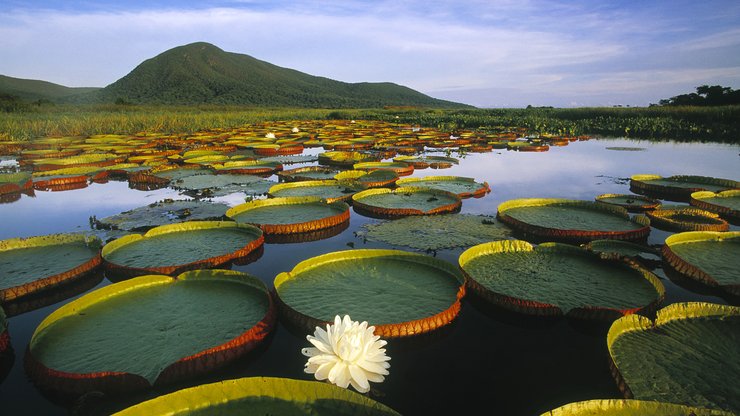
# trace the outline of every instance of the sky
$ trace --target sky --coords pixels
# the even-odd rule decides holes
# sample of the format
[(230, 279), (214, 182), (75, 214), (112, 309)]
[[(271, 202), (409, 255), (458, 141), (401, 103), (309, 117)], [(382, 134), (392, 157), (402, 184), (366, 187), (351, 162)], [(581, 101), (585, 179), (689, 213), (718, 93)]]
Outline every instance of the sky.
[(740, 0), (705, 0), (569, 1), (551, 0), (318, 0), (148, 1), (102, 0), (33, 1), (1, 0), (0, 5), (0, 74), (12, 77), (43, 80), (71, 87), (104, 87), (129, 73), (141, 62), (174, 47), (201, 41), (211, 43), (226, 51), (245, 54), (276, 65), (345, 82), (395, 82), (434, 97), (486, 108), (507, 108), (533, 106), (575, 107), (594, 106), (645, 106), (676, 95), (694, 92), (699, 85), (720, 85), (740, 90)]

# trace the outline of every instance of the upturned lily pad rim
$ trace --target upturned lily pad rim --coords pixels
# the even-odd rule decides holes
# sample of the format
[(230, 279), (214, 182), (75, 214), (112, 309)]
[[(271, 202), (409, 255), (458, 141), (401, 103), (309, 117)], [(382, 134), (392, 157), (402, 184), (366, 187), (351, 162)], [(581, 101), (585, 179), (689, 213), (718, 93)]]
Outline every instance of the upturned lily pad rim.
[[(299, 188), (324, 187), (343, 187), (351, 189), (349, 190), (359, 191), (359, 189), (352, 189), (353, 183), (346, 181), (341, 181), (334, 179), (328, 179), (326, 180), (318, 180), (298, 181), (283, 183), (279, 183), (271, 186), (268, 191), (267, 194), (269, 198), (275, 198), (280, 197), (279, 192), (283, 190)], [(350, 202), (354, 193), (346, 193), (348, 194), (338, 197), (322, 198), (330, 202), (342, 201), (346, 202)]]
[(722, 319), (723, 317), (740, 315), (740, 307), (729, 305), (724, 305), (705, 302), (682, 302), (671, 304), (658, 310), (654, 321), (644, 316), (636, 314), (625, 316), (613, 322), (607, 334), (607, 347), (609, 354), (612, 373), (620, 389), (627, 398), (634, 397), (633, 393), (620, 371), (615, 359), (614, 345), (617, 339), (622, 336), (634, 332), (642, 332), (656, 330), (660, 331), (660, 327), (673, 321), (709, 318), (717, 318)]
[[(117, 276), (129, 277), (147, 274), (158, 273), (165, 275), (172, 275), (201, 268), (216, 268), (226, 264), (231, 261), (240, 258), (245, 257), (262, 246), (264, 242), (263, 230), (250, 224), (243, 224), (230, 221), (187, 221), (179, 223), (164, 225), (152, 228), (144, 234), (132, 234), (121, 237), (106, 244), (102, 249), (101, 253), (107, 273)], [(172, 233), (187, 232), (215, 228), (236, 228), (241, 230), (245, 235), (249, 235), (252, 239), (245, 242), (245, 246), (231, 253), (214, 257), (202, 259), (186, 264), (142, 268), (119, 265), (106, 260), (107, 256), (114, 251), (144, 239)]]
[(480, 187), (472, 192), (462, 192), (457, 194), (462, 198), (477, 197), (485, 195), (491, 191), (489, 184), (486, 182), (476, 182), (475, 178), (456, 176), (451, 176), (448, 175), (444, 176), (434, 176), (416, 177), (399, 179), (395, 184), (399, 186), (425, 186), (423, 185), (418, 185), (418, 182), (431, 181), (454, 181), (469, 182), (480, 185)]
[(309, 166), (305, 167), (301, 167), (277, 172), (276, 175), (281, 178), (288, 182), (297, 181), (316, 180), (316, 178), (301, 175), (302, 173), (307, 172), (324, 172), (328, 174), (335, 174), (339, 172), (338, 169), (322, 166)]
[(7, 302), (70, 282), (74, 281), (94, 272), (102, 263), (101, 250), (103, 244), (99, 237), (75, 233), (61, 233), (21, 238), (13, 238), (0, 241), (0, 252), (19, 249), (45, 247), (62, 244), (75, 243), (81, 244), (91, 249), (92, 256), (89, 260), (64, 272), (49, 276), (45, 276), (24, 284), (0, 290), (0, 302)]
[[(466, 278), (466, 286), (486, 300), (502, 307), (521, 313), (542, 316), (564, 316), (581, 319), (598, 320), (613, 320), (621, 316), (637, 313), (646, 313), (655, 309), (663, 300), (665, 296), (665, 288), (659, 278), (635, 262), (624, 260), (619, 261), (604, 259), (584, 248), (567, 244), (553, 242), (543, 243), (536, 246), (524, 240), (500, 240), (481, 244), (469, 248), (459, 255), (458, 261), (459, 266)], [(621, 309), (596, 306), (585, 306), (573, 308), (566, 313), (557, 305), (528, 299), (518, 298), (502, 293), (494, 292), (478, 282), (465, 270), (465, 266), (474, 259), (486, 255), (513, 252), (532, 252), (541, 249), (556, 250), (562, 255), (574, 255), (594, 258), (603, 261), (610, 261), (631, 269), (636, 272), (655, 289), (657, 296), (652, 302), (646, 305), (630, 308)]]
[[(723, 219), (719, 217), (719, 214), (697, 208), (681, 208), (679, 209), (662, 209), (647, 211), (645, 215), (650, 219), (651, 223), (654, 227), (674, 231), (725, 231), (729, 230), (729, 223)], [(681, 220), (674, 218), (678, 216), (695, 217), (706, 222), (698, 222)]]
[(291, 271), (279, 273), (275, 278), (273, 284), (277, 301), (287, 318), (301, 328), (313, 328), (317, 326), (324, 326), (332, 322), (320, 320), (302, 313), (285, 304), (280, 297), (280, 287), (287, 281), (299, 278), (300, 274), (323, 266), (330, 263), (355, 259), (359, 261), (371, 258), (392, 258), (398, 260), (409, 261), (425, 265), (447, 273), (459, 283), (456, 299), (447, 309), (434, 315), (422, 319), (386, 324), (369, 324), (375, 326), (375, 334), (385, 338), (393, 338), (413, 336), (433, 331), (452, 322), (460, 311), (462, 299), (465, 295), (465, 280), (459, 269), (450, 263), (427, 255), (400, 250), (386, 249), (355, 249), (333, 252), (313, 257), (299, 262)]
[[(497, 211), (497, 218), (517, 231), (533, 235), (539, 238), (546, 238), (569, 241), (584, 242), (599, 239), (610, 239), (634, 241), (645, 239), (650, 232), (650, 219), (643, 215), (636, 215), (630, 218), (628, 211), (624, 208), (619, 206), (599, 203), (592, 201), (555, 198), (522, 198), (509, 200), (499, 204)], [(632, 230), (622, 231), (596, 230), (575, 230), (552, 228), (524, 222), (516, 219), (506, 214), (507, 210), (523, 207), (536, 207), (538, 206), (571, 206), (579, 208), (585, 208), (608, 213), (615, 216), (621, 217), (635, 224), (636, 228)]]
[[(26, 370), (36, 382), (61, 392), (82, 393), (93, 390), (99, 390), (117, 393), (142, 389), (158, 385), (167, 384), (221, 367), (254, 349), (271, 333), (277, 320), (277, 311), (269, 291), (264, 283), (258, 278), (243, 272), (220, 269), (193, 270), (182, 273), (175, 277), (155, 274), (139, 276), (135, 278), (105, 286), (88, 293), (60, 307), (50, 314), (36, 327), (27, 347), (25, 359)], [(257, 324), (228, 341), (181, 358), (162, 369), (155, 381), (151, 383), (140, 375), (126, 372), (106, 371), (87, 373), (76, 373), (61, 371), (47, 367), (33, 356), (33, 348), (39, 341), (43, 330), (67, 318), (82, 314), (89, 308), (112, 299), (152, 287), (171, 284), (177, 281), (190, 281), (222, 281), (236, 282), (264, 294), (267, 304), (266, 312)]]
[(258, 200), (254, 200), (232, 207), (226, 211), (226, 216), (238, 222), (234, 217), (244, 212), (255, 209), (273, 206), (317, 204), (325, 204), (336, 212), (336, 214), (313, 220), (296, 223), (286, 224), (256, 223), (250, 223), (260, 228), (266, 235), (277, 234), (295, 234), (311, 232), (329, 228), (337, 226), (349, 221), (350, 218), (349, 205), (341, 201), (331, 201), (318, 197), (310, 197), (281, 197)]
[[(375, 188), (362, 191), (352, 195), (353, 208), (362, 213), (379, 216), (383, 218), (389, 218), (412, 215), (432, 215), (455, 212), (459, 211), (462, 205), (462, 200), (459, 195), (451, 192), (424, 187), (413, 187), (410, 186), (393, 189), (383, 188)], [(380, 206), (363, 203), (362, 199), (370, 196), (397, 193), (428, 193), (434, 195), (438, 194), (452, 199), (454, 202), (436, 207), (429, 210), (425, 210), (413, 208), (388, 208)]]
[(183, 389), (145, 401), (115, 413), (114, 416), (148, 415), (152, 416), (179, 415), (203, 410), (226, 403), (252, 397), (257, 398), (266, 397), (286, 401), (299, 402), (302, 407), (320, 401), (323, 409), (331, 401), (337, 400), (360, 406), (378, 415), (401, 416), (395, 410), (362, 394), (327, 383), (322, 382), (274, 377), (246, 377), (205, 384)]
[(700, 185), (704, 184), (723, 187), (727, 189), (735, 189), (740, 188), (740, 182), (728, 179), (707, 176), (687, 175), (676, 175), (668, 177), (664, 177), (654, 174), (639, 174), (630, 176), (630, 187), (646, 193), (650, 193), (680, 198), (682, 200), (689, 198), (691, 193), (698, 191), (708, 190), (700, 186), (696, 187), (689, 187), (673, 186), (665, 184), (653, 184), (648, 181), (660, 180), (675, 181), (676, 183), (687, 182), (692, 182)]
[(702, 416), (732, 416), (732, 413), (716, 409), (701, 408), (672, 403), (645, 400), (627, 399), (596, 399), (570, 403), (546, 412), (539, 416), (591, 416), (599, 414), (604, 415), (608, 415), (613, 414), (617, 415), (664, 416), (687, 415)]
[(672, 249), (673, 246), (680, 244), (707, 241), (720, 241), (740, 239), (740, 231), (728, 231), (724, 232), (712, 231), (688, 231), (671, 235), (665, 239), (661, 252), (664, 262), (680, 274), (694, 280), (712, 287), (718, 287), (730, 293), (740, 296), (740, 284), (728, 285), (722, 285), (712, 276), (698, 267), (688, 262), (675, 253)]
[(693, 192), (690, 196), (689, 204), (698, 208), (717, 213), (721, 216), (725, 217), (731, 221), (740, 221), (740, 210), (714, 202), (707, 201), (710, 199), (735, 198), (740, 198), (740, 189), (733, 189), (715, 193), (710, 191), (701, 191)]
[[(623, 207), (629, 211), (644, 211), (659, 208), (662, 203), (658, 200), (642, 195), (623, 194), (605, 193), (606, 194), (601, 194), (595, 197), (595, 201), (607, 204), (615, 205)], [(629, 198), (644, 202), (645, 203), (637, 203), (633, 204), (614, 202), (610, 202), (609, 199), (618, 198), (623, 198)]]

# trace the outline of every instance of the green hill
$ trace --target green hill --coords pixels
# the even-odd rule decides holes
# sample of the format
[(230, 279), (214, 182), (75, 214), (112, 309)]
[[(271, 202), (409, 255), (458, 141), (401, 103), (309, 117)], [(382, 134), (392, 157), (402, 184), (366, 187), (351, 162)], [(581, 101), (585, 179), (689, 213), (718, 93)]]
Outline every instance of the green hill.
[(127, 75), (96, 93), (102, 101), (112, 102), (117, 100), (145, 104), (230, 104), (264, 106), (351, 108), (393, 106), (411, 106), (457, 108), (470, 106), (458, 103), (435, 99), (406, 87), (391, 83), (347, 83), (311, 75), (265, 62), (247, 55), (226, 52), (211, 44), (199, 42), (171, 49), (143, 62)]
[(0, 75), (0, 94), (15, 96), (27, 101), (43, 100), (56, 101), (65, 101), (77, 96), (85, 95), (88, 93), (99, 90), (99, 88), (90, 88), (84, 87), (74, 88), (39, 80), (23, 79)]

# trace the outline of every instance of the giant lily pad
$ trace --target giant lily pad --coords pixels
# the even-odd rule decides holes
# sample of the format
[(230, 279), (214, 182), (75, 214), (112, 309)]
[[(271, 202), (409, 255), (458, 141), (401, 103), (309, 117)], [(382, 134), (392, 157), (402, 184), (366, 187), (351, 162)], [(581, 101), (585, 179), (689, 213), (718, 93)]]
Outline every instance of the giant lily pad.
[(359, 190), (357, 186), (353, 186), (353, 184), (342, 182), (335, 180), (323, 180), (319, 181), (302, 181), (277, 184), (269, 188), (268, 197), (302, 197), (311, 196), (325, 199), (330, 202), (339, 201), (349, 201), (355, 193)]
[(603, 240), (592, 240), (583, 247), (606, 258), (620, 258), (625, 257), (637, 260), (644, 264), (658, 263), (662, 260), (659, 252), (651, 247), (645, 245), (619, 240), (605, 239)]
[(429, 188), (417, 187), (404, 187), (393, 190), (385, 188), (368, 189), (352, 196), (353, 206), (356, 212), (370, 217), (393, 218), (414, 215), (431, 215), (456, 212), (460, 210), (462, 204), (461, 199), (458, 195), (451, 192)]
[(164, 200), (100, 219), (94, 218), (95, 225), (100, 228), (133, 231), (143, 231), (158, 226), (185, 221), (202, 220), (219, 220), (223, 218), (229, 206), (225, 204), (194, 200)]
[(729, 223), (723, 219), (720, 218), (718, 214), (705, 210), (693, 208), (678, 208), (674, 209), (662, 209), (647, 211), (645, 215), (650, 219), (651, 225), (662, 230), (675, 231), (727, 231), (729, 228)]
[(284, 155), (264, 157), (259, 159), (260, 161), (267, 162), (283, 164), (283, 165), (288, 164), (305, 163), (314, 162), (318, 160), (318, 156), (308, 155), (299, 155)]
[(691, 231), (675, 234), (667, 237), (662, 248), (662, 255), (665, 262), (673, 269), (684, 276), (713, 287), (719, 287), (734, 295), (740, 295), (740, 235), (740, 231), (724, 232), (711, 232)]
[(379, 158), (367, 153), (363, 153), (352, 151), (328, 151), (318, 155), (318, 160), (320, 164), (325, 165), (351, 167), (356, 163), (362, 162), (377, 161)]
[(631, 218), (625, 208), (588, 201), (561, 199), (535, 198), (525, 198), (506, 201), (498, 206), (497, 216), (500, 220), (527, 237), (531, 236), (539, 239), (565, 241), (582, 243), (597, 239), (642, 240), (647, 237), (650, 231), (649, 220), (644, 216), (638, 215)]
[(398, 156), (393, 159), (394, 162), (399, 162), (411, 165), (416, 169), (423, 169), (431, 167), (431, 168), (438, 169), (449, 168), (454, 164), (458, 164), (459, 160), (455, 158), (440, 156), (420, 155), (418, 156)]
[(450, 263), (429, 256), (397, 250), (348, 250), (321, 255), (299, 263), (289, 272), (280, 273), (274, 280), (275, 291), (286, 315), (293, 323), (305, 328), (312, 328), (332, 321), (334, 316), (348, 314), (359, 321), (366, 321), (376, 327), (376, 334), (386, 337), (399, 337), (429, 332), (449, 323), (457, 316), (464, 293), (464, 285), (459, 270)]
[(202, 268), (216, 268), (227, 264), (236, 259), (245, 257), (262, 246), (264, 239), (261, 229), (247, 224), (239, 224), (229, 221), (192, 221), (154, 227), (145, 234), (132, 234), (117, 239), (105, 245), (102, 250), (102, 255), (106, 269), (106, 275), (118, 277), (130, 277), (144, 274), (155, 273), (174, 275), (184, 271)]
[(602, 194), (595, 197), (595, 200), (598, 202), (620, 206), (626, 209), (630, 212), (640, 212), (655, 209), (661, 207), (661, 202), (657, 200), (640, 195), (622, 194)]
[(261, 343), (274, 327), (276, 313), (265, 285), (256, 277), (230, 270), (195, 270), (174, 277), (159, 275), (142, 276), (98, 289), (57, 309), (39, 324), (30, 341), (26, 358), (27, 371), (37, 384), (62, 392), (81, 393), (92, 390), (115, 392), (145, 388), (152, 385), (159, 385), (205, 373), (224, 366), (248, 352)]
[(0, 241), (0, 301), (4, 302), (13, 300), (46, 289), (55, 287), (79, 279), (95, 270), (101, 263), (100, 250), (103, 243), (96, 237), (91, 237), (78, 234), (52, 234), (48, 235), (25, 238), (16, 238)]
[(396, 411), (362, 394), (327, 383), (312, 381), (267, 377), (251, 377), (206, 384), (181, 390), (146, 401), (114, 414), (114, 416), (123, 416), (146, 415), (152, 416), (179, 415), (242, 415), (249, 414), (280, 415), (318, 415), (396, 416), (400, 415)]
[(634, 175), (630, 178), (630, 189), (637, 193), (646, 194), (650, 194), (680, 201), (689, 201), (691, 193), (698, 191), (708, 191), (717, 192), (732, 189), (740, 188), (740, 182), (732, 180), (726, 179), (703, 176), (678, 175), (664, 178), (658, 175), (646, 174)]
[(600, 415), (607, 416), (721, 416), (732, 416), (732, 413), (714, 409), (702, 408), (671, 403), (644, 400), (622, 399), (603, 399), (599, 400), (592, 400), (570, 403), (544, 413), (540, 416), (596, 416)]
[(17, 172), (15, 173), (0, 173), (0, 195), (3, 195), (13, 193), (17, 193), (28, 190), (33, 189), (33, 181), (31, 173), (27, 172)]
[(497, 222), (491, 217), (479, 215), (461, 214), (450, 214), (448, 215), (422, 216), (411, 216), (378, 223), (368, 223), (363, 226), (365, 231), (355, 232), (357, 236), (373, 241), (378, 241), (394, 245), (405, 246), (421, 250), (432, 250), (449, 249), (459, 247), (468, 247), (490, 241), (508, 239), (511, 235), (511, 229)]
[(372, 171), (356, 170), (348, 170), (337, 173), (334, 177), (334, 179), (344, 182), (356, 183), (361, 189), (391, 186), (398, 181), (399, 176), (396, 172), (392, 170), (377, 169)]
[(736, 413), (740, 412), (740, 383), (733, 382), (740, 372), (740, 307), (697, 302), (672, 304), (658, 311), (655, 322), (641, 315), (630, 315), (615, 321), (608, 332), (607, 344), (613, 365), (613, 373), (626, 396), (642, 400), (648, 400), (719, 409)]
[(406, 178), (398, 180), (396, 184), (400, 186), (428, 187), (454, 193), (458, 195), (462, 198), (477, 197), (482, 197), (491, 191), (487, 182), (478, 183), (472, 178), (454, 176), (429, 176), (418, 178)]
[(622, 315), (650, 310), (658, 305), (664, 297), (665, 289), (657, 277), (635, 263), (605, 260), (583, 248), (559, 243), (545, 243), (535, 246), (520, 240), (503, 240), (478, 245), (470, 248), (460, 255), (459, 264), (466, 276), (468, 286), (483, 298), (499, 306), (526, 314), (550, 316), (564, 315), (588, 319), (613, 320)]
[(237, 174), (260, 175), (270, 175), (283, 169), (283, 165), (279, 162), (259, 160), (238, 160), (236, 161), (231, 161), (220, 164), (213, 165), (215, 172), (219, 174)]
[(716, 213), (734, 224), (740, 224), (740, 189), (734, 189), (716, 193), (708, 191), (700, 191), (692, 193), (690, 197), (690, 204), (704, 210)]
[(390, 170), (394, 172), (399, 176), (404, 176), (411, 175), (414, 171), (414, 167), (408, 164), (399, 162), (361, 162), (353, 165), (353, 170), (364, 170), (368, 171), (381, 170)]
[(208, 174), (200, 175), (187, 176), (171, 182), (171, 186), (177, 189), (182, 189), (200, 196), (223, 196), (239, 192), (243, 192), (249, 195), (256, 195), (265, 194), (275, 182), (266, 180), (257, 176), (242, 174), (222, 174), (216, 175)]
[(282, 180), (287, 182), (294, 181), (328, 180), (334, 179), (334, 177), (338, 172), (338, 170), (332, 168), (317, 166), (311, 166), (307, 167), (303, 167), (277, 172), (277, 176)]
[(230, 208), (225, 214), (238, 223), (246, 223), (254, 225), (262, 229), (265, 234), (290, 234), (310, 232), (333, 227), (349, 221), (350, 216), (349, 205), (341, 201), (329, 202), (317, 197), (284, 197), (262, 200), (255, 200)]

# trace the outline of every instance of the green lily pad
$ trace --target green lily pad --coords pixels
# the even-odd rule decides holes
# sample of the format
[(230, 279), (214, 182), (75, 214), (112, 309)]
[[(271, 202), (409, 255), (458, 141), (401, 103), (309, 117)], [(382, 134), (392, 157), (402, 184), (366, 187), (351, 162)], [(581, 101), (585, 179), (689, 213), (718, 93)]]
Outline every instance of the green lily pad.
[(249, 195), (258, 195), (265, 194), (275, 182), (266, 180), (257, 176), (241, 174), (206, 174), (202, 175), (192, 175), (170, 182), (174, 188), (189, 191), (199, 196), (223, 196), (239, 192), (243, 192)]
[(540, 416), (595, 416), (599, 415), (608, 416), (676, 416), (680, 415), (691, 416), (732, 416), (732, 413), (719, 410), (687, 406), (671, 403), (644, 400), (624, 399), (604, 399), (600, 400), (592, 400), (570, 403), (544, 413)]
[(339, 181), (346, 183), (353, 183), (363, 189), (389, 186), (394, 184), (398, 181), (399, 176), (396, 172), (392, 170), (377, 169), (372, 171), (356, 170), (348, 170), (337, 173), (333, 178)]
[(277, 172), (277, 176), (282, 180), (287, 182), (294, 181), (325, 180), (329, 180), (334, 179), (334, 177), (339, 171), (336, 169), (318, 166), (311, 166), (307, 167), (303, 167)]
[(608, 332), (607, 343), (616, 378), (626, 395), (642, 400), (650, 400), (724, 410), (735, 413), (740, 413), (740, 383), (732, 382), (740, 372), (740, 307), (697, 302), (672, 304), (658, 311), (655, 322), (641, 315), (630, 315), (615, 321)]
[(295, 266), (291, 272), (281, 273), (275, 278), (274, 287), (287, 318), (302, 327), (309, 328), (333, 320), (334, 316), (347, 314), (360, 321), (366, 321), (377, 328), (375, 334), (387, 337), (396, 337), (424, 333), (451, 322), (456, 317), (460, 307), (460, 300), (464, 293), (462, 276), (454, 265), (430, 256), (397, 250), (348, 250), (321, 255), (304, 261)]
[(283, 169), (282, 164), (278, 162), (261, 160), (237, 160), (235, 161), (229, 161), (222, 164), (218, 164), (212, 165), (215, 171), (220, 174), (233, 174), (242, 175), (246, 174), (251, 175), (267, 175), (272, 174)]
[(413, 166), (405, 163), (397, 162), (361, 162), (353, 165), (353, 170), (364, 170), (368, 171), (381, 170), (390, 170), (394, 172), (400, 176), (404, 176), (412, 174), (414, 170)]
[(245, 223), (254, 225), (262, 229), (265, 234), (289, 234), (311, 232), (336, 226), (349, 221), (349, 205), (341, 201), (329, 202), (317, 197), (283, 197), (263, 200), (255, 200), (230, 208), (225, 214), (238, 223)]
[(272, 156), (260, 158), (259, 160), (264, 162), (273, 163), (285, 164), (308, 163), (318, 161), (318, 156), (308, 155), (280, 155), (278, 156)]
[(724, 232), (712, 232), (690, 231), (671, 235), (667, 237), (662, 248), (662, 256), (666, 263), (673, 269), (684, 276), (710, 286), (718, 287), (736, 295), (740, 295), (740, 235), (740, 231)]
[(172, 168), (157, 170), (152, 171), (152, 176), (167, 180), (171, 182), (176, 183), (180, 180), (187, 177), (197, 175), (206, 175), (212, 172), (208, 169), (197, 166), (192, 167)]
[(178, 415), (239, 415), (250, 414), (298, 416), (307, 414), (319, 416), (325, 415), (400, 416), (396, 411), (362, 394), (327, 383), (283, 378), (261, 377), (251, 377), (206, 384), (181, 390), (146, 401), (114, 414), (116, 416), (147, 415), (151, 416)]
[(630, 179), (630, 189), (637, 193), (650, 194), (674, 198), (680, 201), (689, 201), (691, 193), (698, 191), (708, 191), (717, 192), (732, 189), (740, 188), (740, 182), (727, 179), (703, 176), (678, 175), (664, 178), (658, 175), (644, 174), (639, 175), (633, 175)]
[(406, 178), (398, 180), (395, 184), (402, 187), (406, 186), (427, 187), (437, 189), (454, 193), (458, 195), (462, 198), (477, 197), (483, 196), (490, 192), (490, 188), (487, 182), (480, 183), (471, 178), (455, 176), (428, 176), (419, 178)]
[(645, 216), (637, 215), (631, 218), (626, 210), (622, 207), (588, 201), (547, 198), (525, 198), (506, 201), (498, 206), (497, 217), (516, 231), (535, 238), (562, 241), (586, 242), (597, 239), (614, 239), (634, 241), (638, 241), (647, 237), (650, 231), (649, 221)]
[(734, 189), (716, 193), (708, 191), (700, 191), (692, 193), (689, 201), (692, 206), (712, 212), (716, 213), (734, 224), (740, 224), (740, 189)]
[(323, 198), (330, 202), (339, 201), (349, 201), (355, 193), (359, 191), (358, 187), (351, 184), (334, 180), (322, 180), (320, 181), (301, 181), (277, 184), (269, 188), (268, 193), (268, 197), (307, 197), (309, 196)]
[(318, 160), (320, 164), (325, 165), (341, 166), (346, 167), (351, 167), (356, 163), (374, 161), (378, 161), (377, 157), (370, 154), (352, 151), (328, 151), (318, 155)]
[(393, 159), (394, 162), (399, 162), (408, 164), (414, 166), (415, 169), (424, 169), (430, 167), (436, 169), (449, 168), (454, 164), (458, 164), (459, 160), (455, 158), (440, 156), (420, 155), (418, 156), (398, 156)]
[(727, 231), (729, 228), (729, 223), (723, 219), (720, 218), (718, 214), (700, 209), (694, 208), (679, 208), (675, 209), (661, 209), (649, 211), (645, 214), (650, 220), (653, 227), (660, 229), (670, 231)]
[(224, 366), (252, 349), (262, 341), (274, 326), (276, 315), (266, 287), (258, 278), (232, 270), (196, 270), (176, 276), (148, 275), (100, 288), (59, 308), (40, 323), (29, 342), (29, 374), (37, 383), (64, 391), (80, 391), (95, 384), (102, 390), (117, 388), (123, 390), (167, 383)]
[(225, 204), (194, 200), (165, 200), (100, 219), (95, 218), (94, 222), (97, 228), (133, 231), (144, 231), (157, 226), (176, 223), (184, 221), (203, 220), (221, 220), (230, 206)]
[(355, 233), (358, 237), (362, 237), (372, 241), (378, 241), (393, 245), (404, 246), (422, 250), (437, 250), (461, 247), (470, 247), (485, 242), (511, 238), (511, 230), (488, 216), (464, 214), (448, 214), (446, 215), (424, 216), (413, 216), (377, 223), (370, 223), (363, 225), (364, 231)]
[(583, 246), (593, 252), (601, 254), (603, 256), (616, 258), (625, 257), (655, 261), (661, 261), (661, 254), (656, 250), (645, 245), (619, 240), (603, 239), (605, 240), (593, 240)]
[(377, 188), (365, 190), (353, 195), (352, 200), (354, 210), (360, 214), (373, 217), (392, 218), (413, 215), (431, 215), (456, 212), (460, 210), (462, 204), (461, 199), (457, 194), (432, 188), (412, 187), (403, 187), (392, 190), (385, 188)]
[(233, 260), (246, 256), (263, 245), (263, 233), (259, 228), (246, 224), (239, 224), (229, 221), (190, 221), (156, 227), (143, 234), (131, 234), (112, 241), (103, 247), (102, 253), (107, 273), (129, 277), (149, 273), (158, 273), (172, 275), (188, 270), (219, 267)]
[(622, 315), (651, 309), (662, 301), (665, 291), (662, 284), (656, 276), (634, 263), (605, 260), (583, 248), (559, 243), (545, 243), (535, 246), (520, 240), (503, 240), (477, 245), (460, 254), (459, 265), (468, 278), (468, 285), (483, 298), (499, 306), (527, 314), (542, 315), (567, 315), (580, 318), (612, 320)]
[(595, 197), (595, 200), (598, 202), (620, 206), (626, 209), (630, 212), (640, 212), (655, 209), (661, 207), (661, 202), (657, 200), (640, 195), (620, 194), (602, 194)]
[(0, 241), (0, 301), (9, 301), (80, 278), (93, 271), (101, 264), (100, 251), (102, 243), (97, 237), (91, 237), (79, 234), (53, 234), (26, 238), (15, 238)]

